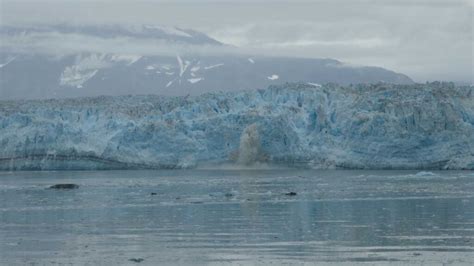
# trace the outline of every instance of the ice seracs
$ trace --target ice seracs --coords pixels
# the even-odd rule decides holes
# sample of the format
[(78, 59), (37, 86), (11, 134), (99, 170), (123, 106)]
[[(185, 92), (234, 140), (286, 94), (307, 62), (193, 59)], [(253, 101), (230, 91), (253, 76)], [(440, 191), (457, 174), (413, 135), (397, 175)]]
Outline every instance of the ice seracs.
[[(407, 85), (378, 84), (374, 85), (341, 86), (328, 84), (319, 87), (301, 83), (291, 83), (266, 89), (234, 92), (211, 93), (195, 97), (129, 96), (36, 101), (0, 101), (0, 169), (106, 169), (129, 168), (178, 168), (191, 165), (228, 163), (249, 164), (263, 159), (266, 163), (297, 167), (369, 169), (474, 169), (474, 87), (465, 86), (459, 87), (449, 83), (438, 83)], [(178, 81), (168, 81), (169, 87)]]

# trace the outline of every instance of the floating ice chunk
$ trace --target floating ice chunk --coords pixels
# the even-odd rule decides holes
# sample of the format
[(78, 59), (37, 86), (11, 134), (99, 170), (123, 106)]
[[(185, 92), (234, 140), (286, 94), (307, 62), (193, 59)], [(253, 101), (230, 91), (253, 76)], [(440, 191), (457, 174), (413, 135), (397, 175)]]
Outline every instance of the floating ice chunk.
[(166, 87), (168, 87), (172, 85), (174, 81), (171, 81), (167, 83)]
[(255, 64), (255, 62), (253, 58), (248, 58), (248, 60), (250, 63)]
[(415, 175), (418, 176), (434, 176), (437, 175), (432, 172), (424, 171), (420, 171), (422, 172), (419, 172)]
[(153, 70), (156, 68), (152, 65), (150, 65), (146, 67), (146, 70)]
[(279, 76), (275, 74), (272, 75), (268, 77), (266, 77), (270, 80), (275, 80), (279, 79)]

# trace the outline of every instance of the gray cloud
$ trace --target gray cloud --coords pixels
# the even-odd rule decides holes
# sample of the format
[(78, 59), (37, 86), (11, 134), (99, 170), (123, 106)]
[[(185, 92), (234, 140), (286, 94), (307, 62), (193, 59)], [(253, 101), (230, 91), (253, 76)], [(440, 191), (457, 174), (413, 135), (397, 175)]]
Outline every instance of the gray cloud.
[(10, 35), (5, 34), (0, 36), (2, 39), (0, 46), (1, 50), (10, 52), (26, 54), (46, 54), (60, 56), (65, 56), (85, 52), (106, 54), (107, 53), (113, 54), (146, 55), (169, 55), (184, 54), (188, 53), (197, 54), (215, 55), (248, 53), (246, 49), (237, 49), (231, 46), (200, 45), (163, 41), (165, 40), (123, 36), (108, 38), (76, 33), (62, 33), (55, 31), (48, 31), (46, 32), (38, 32)]
[[(380, 66), (408, 74), (417, 81), (434, 80), (449, 80), (473, 82), (473, 34), (473, 1), (469, 0), (392, 1), (352, 0), (296, 1), (244, 1), (238, 0), (202, 1), (58, 1), (17, 1), (3, 0), (1, 6), (2, 24), (70, 23), (77, 24), (158, 24), (173, 25), (200, 30), (223, 42), (239, 46), (239, 52), (304, 57), (330, 57), (355, 64)], [(177, 49), (191, 49), (187, 47), (171, 47), (143, 42), (132, 42), (125, 48), (119, 44), (131, 40), (97, 40), (90, 42), (75, 43), (73, 36), (62, 44), (45, 42), (44, 46), (51, 45), (59, 49), (91, 49), (96, 50), (109, 49), (128, 49), (131, 54), (139, 50), (146, 53), (167, 52), (173, 53)], [(203, 53), (217, 51), (210, 49), (192, 47)]]

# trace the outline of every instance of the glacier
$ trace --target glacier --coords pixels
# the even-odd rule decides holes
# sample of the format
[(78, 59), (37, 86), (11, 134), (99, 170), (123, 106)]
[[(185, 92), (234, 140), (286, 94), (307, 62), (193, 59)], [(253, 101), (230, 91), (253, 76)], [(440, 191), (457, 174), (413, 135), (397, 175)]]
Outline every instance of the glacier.
[(371, 85), (351, 85), (291, 83), (273, 85), (266, 89), (228, 92), (214, 92), (201, 95), (176, 97), (151, 95), (123, 96), (106, 96), (82, 98), (38, 100), (0, 101), (0, 170), (119, 169), (161, 169), (188, 168), (227, 164), (239, 164), (243, 167), (253, 163), (293, 167), (302, 167), (322, 169), (474, 169), (474, 86), (457, 86), (452, 83), (435, 82), (424, 84), (398, 85), (380, 83)]

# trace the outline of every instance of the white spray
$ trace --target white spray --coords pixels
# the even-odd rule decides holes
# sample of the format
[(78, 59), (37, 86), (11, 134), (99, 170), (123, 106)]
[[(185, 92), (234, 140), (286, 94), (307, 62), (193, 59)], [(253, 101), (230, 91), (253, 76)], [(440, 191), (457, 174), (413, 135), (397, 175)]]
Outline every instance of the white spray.
[(257, 126), (255, 123), (246, 127), (243, 131), (240, 140), (239, 154), (238, 159), (238, 163), (242, 165), (251, 165), (257, 162), (260, 152), (260, 140)]

